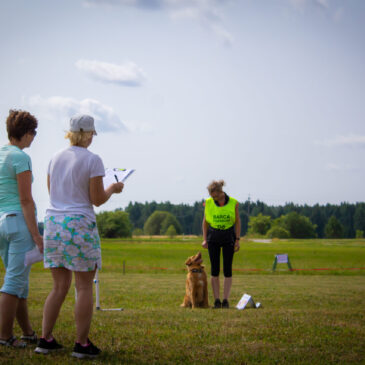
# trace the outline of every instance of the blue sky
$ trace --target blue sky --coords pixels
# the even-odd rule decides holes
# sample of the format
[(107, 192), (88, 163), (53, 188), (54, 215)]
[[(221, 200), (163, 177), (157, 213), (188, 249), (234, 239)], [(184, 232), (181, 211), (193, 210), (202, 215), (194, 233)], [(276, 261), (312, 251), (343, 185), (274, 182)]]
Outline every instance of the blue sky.
[(364, 201), (365, 115), (365, 2), (361, 0), (97, 0), (36, 1), (3, 0), (0, 4), (0, 41), (2, 52), (0, 59), (0, 119), (4, 121), (0, 134), (0, 143), (7, 143), (4, 123), (10, 108), (19, 108), (31, 111), (39, 120), (38, 134), (32, 147), (25, 151), (32, 156), (34, 171), (33, 191), (41, 219), (47, 206), (46, 169), (50, 156), (67, 145), (63, 137), (70, 116), (81, 111), (95, 116), (98, 132), (90, 150), (100, 155), (106, 167), (126, 167), (138, 170), (127, 182), (123, 195), (113, 197), (101, 210), (126, 206), (131, 201), (170, 201), (174, 203), (191, 203), (207, 196), (206, 186), (213, 178), (227, 181), (226, 191), (240, 201), (259, 199), (269, 204), (299, 203), (317, 204)]

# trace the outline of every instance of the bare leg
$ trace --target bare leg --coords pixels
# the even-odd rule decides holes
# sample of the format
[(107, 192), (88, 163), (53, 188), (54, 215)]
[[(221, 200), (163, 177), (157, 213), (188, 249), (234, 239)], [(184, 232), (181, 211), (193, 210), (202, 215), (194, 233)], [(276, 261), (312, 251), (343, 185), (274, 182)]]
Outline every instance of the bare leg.
[(87, 340), (90, 328), (92, 318), (93, 310), (93, 281), (95, 274), (95, 270), (91, 272), (75, 272), (75, 280), (77, 292), (77, 299), (75, 307), (75, 313), (76, 329), (77, 337), (76, 341), (82, 344), (87, 344)]
[(223, 299), (227, 299), (228, 300), (230, 294), (232, 283), (232, 277), (225, 277), (224, 280), (224, 295)]
[(16, 314), (16, 318), (18, 323), (22, 330), (24, 335), (32, 335), (33, 331), (32, 327), (30, 323), (28, 312), (27, 299), (23, 298), (19, 298), (18, 303)]
[(216, 299), (220, 298), (220, 287), (219, 276), (211, 276), (211, 283), (213, 291), (214, 299)]
[(17, 306), (19, 301), (19, 297), (9, 294), (5, 293), (1, 293), (0, 300), (0, 339), (6, 340), (10, 338), (13, 334), (13, 330), (14, 320), (16, 316)]
[(63, 268), (55, 268), (51, 269), (53, 280), (53, 288), (51, 292), (48, 296), (45, 303), (43, 313), (42, 333), (42, 337), (46, 339), (51, 339), (53, 329), (57, 319), (61, 307), (67, 294), (71, 284), (72, 280), (72, 273), (70, 270)]

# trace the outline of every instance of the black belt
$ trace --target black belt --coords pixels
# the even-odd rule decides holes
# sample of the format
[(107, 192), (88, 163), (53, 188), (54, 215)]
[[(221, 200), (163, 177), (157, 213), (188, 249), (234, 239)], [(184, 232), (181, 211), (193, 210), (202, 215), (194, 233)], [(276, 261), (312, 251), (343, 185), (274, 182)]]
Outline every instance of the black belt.
[(233, 229), (234, 227), (234, 225), (226, 229), (218, 229), (211, 226), (209, 226), (209, 230), (210, 229), (213, 231), (221, 232), (225, 232)]

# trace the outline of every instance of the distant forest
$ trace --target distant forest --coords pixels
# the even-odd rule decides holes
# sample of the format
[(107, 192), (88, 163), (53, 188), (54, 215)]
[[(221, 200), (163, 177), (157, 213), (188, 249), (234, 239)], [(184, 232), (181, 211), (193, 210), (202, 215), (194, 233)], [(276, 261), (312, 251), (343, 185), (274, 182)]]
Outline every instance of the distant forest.
[[(260, 213), (264, 215), (270, 216), (274, 219), (294, 211), (309, 218), (312, 223), (316, 225), (316, 230), (318, 238), (324, 238), (324, 229), (330, 217), (335, 216), (343, 226), (343, 234), (344, 238), (354, 238), (357, 230), (365, 231), (365, 203), (360, 203), (352, 204), (343, 202), (339, 205), (328, 204), (322, 205), (317, 204), (313, 206), (303, 205), (296, 205), (292, 203), (288, 203), (282, 206), (270, 206), (260, 201), (247, 201), (243, 203), (239, 203), (239, 212), (242, 224), (241, 231), (241, 236), (245, 235), (248, 229), (248, 225), (249, 217), (256, 216)], [(204, 210), (203, 201), (196, 202), (192, 205), (182, 204), (173, 204), (169, 202), (159, 203), (153, 201), (144, 203), (132, 202), (123, 210), (129, 214), (129, 217), (134, 229), (139, 228), (143, 229), (144, 224), (149, 216), (156, 210), (170, 212), (175, 216), (181, 225), (184, 234), (188, 235), (190, 234), (199, 235), (203, 234), (201, 229)]]

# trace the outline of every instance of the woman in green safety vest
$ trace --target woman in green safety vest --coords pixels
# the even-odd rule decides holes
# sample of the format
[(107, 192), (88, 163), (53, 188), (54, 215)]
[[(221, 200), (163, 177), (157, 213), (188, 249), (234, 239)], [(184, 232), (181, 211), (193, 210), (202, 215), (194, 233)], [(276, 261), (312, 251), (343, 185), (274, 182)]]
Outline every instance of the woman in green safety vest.
[[(211, 265), (211, 283), (215, 300), (214, 304), (214, 308), (229, 308), (229, 304), (228, 300), (232, 284), (232, 265), (234, 252), (238, 251), (240, 247), (239, 243), (240, 237), (241, 224), (238, 209), (238, 204), (237, 200), (227, 195), (222, 189), (225, 184), (224, 180), (212, 181), (207, 187), (210, 197), (206, 200), (204, 216), (202, 227), (203, 231), (203, 239), (202, 248), (208, 248)], [(219, 280), (220, 264), (220, 254), (222, 248), (223, 260), (224, 286), (223, 293), (223, 301), (220, 300), (220, 284)]]

